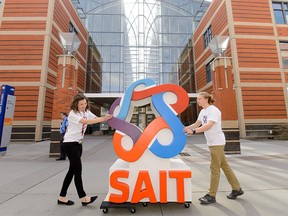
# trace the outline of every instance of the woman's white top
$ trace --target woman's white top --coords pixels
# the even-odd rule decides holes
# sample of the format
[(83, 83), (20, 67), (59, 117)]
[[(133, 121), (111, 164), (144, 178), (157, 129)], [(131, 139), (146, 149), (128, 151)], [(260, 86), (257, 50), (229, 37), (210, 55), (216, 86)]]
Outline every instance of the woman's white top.
[(68, 124), (67, 130), (64, 137), (64, 141), (62, 142), (77, 142), (82, 143), (82, 141), (84, 137), (85, 132), (87, 128), (87, 124), (84, 124), (80, 123), (81, 118), (92, 119), (96, 117), (98, 117), (92, 113), (92, 112), (88, 110), (84, 112), (75, 112), (72, 110), (71, 110), (68, 116)]
[(198, 121), (201, 121), (202, 125), (204, 125), (208, 123), (208, 121), (213, 121), (214, 123), (212, 127), (208, 130), (204, 132), (205, 138), (206, 136), (207, 145), (210, 146), (214, 146), (225, 145), (226, 141), (225, 136), (222, 130), (222, 123), (221, 116), (221, 112), (216, 106), (212, 105), (211, 105), (205, 109), (202, 109), (199, 114), (198, 119)]

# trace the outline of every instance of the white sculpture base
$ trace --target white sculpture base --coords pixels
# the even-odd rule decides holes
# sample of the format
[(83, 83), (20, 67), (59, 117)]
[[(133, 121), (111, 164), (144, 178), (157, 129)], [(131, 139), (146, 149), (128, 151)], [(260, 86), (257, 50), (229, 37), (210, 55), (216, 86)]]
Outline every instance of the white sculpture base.
[[(122, 197), (115, 201), (121, 203), (127, 202), (132, 203), (144, 202), (157, 203), (164, 203), (171, 202), (184, 203), (192, 201), (192, 197), (191, 182), (192, 172), (188, 166), (180, 159), (163, 159), (156, 157), (148, 151), (146, 151), (141, 159), (133, 163), (129, 163), (119, 158), (110, 168), (109, 173), (109, 191), (105, 199), (105, 201), (111, 202), (111, 196)], [(115, 177), (110, 176), (118, 172), (126, 173), (124, 178), (123, 176), (119, 176), (115, 182)], [(123, 186), (119, 187), (118, 188), (119, 184)]]

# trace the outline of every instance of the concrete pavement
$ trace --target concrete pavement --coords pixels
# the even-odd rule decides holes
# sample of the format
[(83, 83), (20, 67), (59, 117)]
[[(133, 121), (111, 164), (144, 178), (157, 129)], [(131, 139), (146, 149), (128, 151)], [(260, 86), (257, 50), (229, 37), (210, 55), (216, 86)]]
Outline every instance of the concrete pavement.
[[(88, 195), (98, 195), (96, 202), (88, 206), (82, 206), (77, 196), (76, 190), (73, 181), (68, 192), (68, 197), (76, 203), (72, 206), (61, 206), (56, 204), (61, 185), (68, 168), (68, 161), (55, 161), (55, 158), (49, 158), (49, 141), (27, 144), (10, 144), (6, 155), (0, 158), (0, 216), (61, 216), (65, 215), (74, 216), (79, 215), (83, 216), (112, 215), (131, 215), (130, 211), (126, 209), (110, 209), (105, 215), (99, 207), (107, 195), (109, 183), (109, 167), (117, 160), (112, 144), (112, 136), (85, 136), (84, 149), (82, 158), (83, 166), (83, 177), (84, 187)], [(140, 204), (136, 205), (136, 211), (134, 215), (165, 216), (184, 216), (193, 215), (198, 216), (221, 215), (278, 216), (286, 215), (288, 211), (288, 141), (264, 140), (257, 141), (241, 140), (241, 155), (226, 155), (246, 194), (234, 200), (230, 200), (225, 197), (232, 190), (222, 172), (219, 189), (216, 199), (218, 203), (202, 206), (197, 199), (206, 194), (209, 183), (209, 152), (202, 134), (188, 138), (187, 144), (182, 155), (176, 156), (183, 160), (191, 169), (193, 173), (192, 182), (192, 203), (189, 208), (184, 208), (183, 204), (170, 203), (166, 204), (148, 204), (147, 208)]]

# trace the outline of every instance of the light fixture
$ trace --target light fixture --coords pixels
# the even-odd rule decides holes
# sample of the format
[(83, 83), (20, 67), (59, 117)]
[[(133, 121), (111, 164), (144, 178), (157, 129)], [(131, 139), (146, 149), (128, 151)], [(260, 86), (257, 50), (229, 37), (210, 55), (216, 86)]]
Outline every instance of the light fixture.
[(59, 36), (64, 50), (64, 53), (70, 55), (74, 55), (77, 50), (79, 47), (81, 43), (81, 42), (75, 32), (59, 32)]
[(208, 45), (211, 51), (215, 57), (225, 57), (226, 53), (226, 51), (228, 44), (229, 40), (229, 36), (214, 36), (212, 40), (210, 41)]
[(210, 64), (212, 65), (212, 71), (214, 71), (215, 72), (214, 79), (215, 88), (219, 90), (219, 89), (223, 89), (218, 87), (218, 82), (216, 74), (215, 66), (215, 62), (217, 59), (217, 61), (221, 59), (223, 61), (224, 65), (225, 86), (226, 90), (228, 87), (228, 81), (227, 66), (227, 61), (228, 57), (225, 57), (228, 44), (229, 40), (229, 36), (214, 36), (212, 40), (210, 41), (208, 45), (215, 58)]

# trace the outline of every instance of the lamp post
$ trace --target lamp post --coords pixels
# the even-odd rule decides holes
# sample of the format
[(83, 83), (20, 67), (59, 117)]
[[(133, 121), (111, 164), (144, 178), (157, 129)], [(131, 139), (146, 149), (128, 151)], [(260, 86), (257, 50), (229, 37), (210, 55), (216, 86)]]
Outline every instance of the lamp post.
[[(62, 79), (61, 86), (63, 89), (64, 85), (66, 72), (66, 65), (67, 59), (69, 59), (73, 58), (81, 43), (81, 42), (75, 32), (59, 32), (59, 36), (61, 41), (62, 47), (64, 51), (64, 55), (62, 55), (63, 59), (62, 66), (63, 66)], [(76, 62), (75, 66), (77, 70), (78, 67), (78, 61), (75, 57)], [(59, 61), (61, 59), (61, 55), (60, 54), (60, 58)]]
[(231, 57), (226, 57), (226, 53), (229, 42), (229, 36), (214, 36), (214, 38), (210, 41), (208, 45), (211, 51), (214, 56), (214, 59), (211, 63), (211, 69), (213, 72), (212, 77), (213, 89), (213, 93), (216, 100), (215, 104), (222, 112), (222, 126), (226, 137), (225, 154), (241, 154), (240, 145), (240, 140), (238, 120), (238, 116), (236, 100), (236, 96), (234, 88), (233, 78), (232, 65)]
[(78, 49), (81, 43), (81, 42), (78, 37), (76, 33), (74, 32), (59, 32), (59, 35), (63, 49), (64, 49), (64, 53), (70, 55), (74, 55), (75, 53)]
[(60, 114), (62, 112), (70, 112), (70, 104), (73, 98), (77, 92), (77, 86), (78, 74), (79, 62), (76, 58), (75, 55), (81, 43), (81, 42), (75, 32), (60, 32), (59, 35), (60, 40), (64, 53), (64, 54), (58, 56), (58, 65), (56, 86), (54, 90), (51, 127), (50, 152), (50, 157), (54, 157), (59, 156), (60, 152), (60, 134), (59, 130), (61, 125), (62, 120)]
[(208, 45), (211, 51), (215, 57), (219, 57), (217, 56), (224, 57), (226, 55), (226, 51), (228, 44), (229, 40), (229, 36), (214, 36), (211, 41), (210, 41)]
[(214, 36), (212, 40), (210, 41), (208, 45), (211, 51), (215, 58), (214, 59), (211, 63), (212, 70), (214, 73), (214, 82), (215, 88), (223, 88), (224, 86), (219, 86), (218, 77), (216, 73), (215, 75), (216, 70), (215, 69), (215, 63), (218, 63), (218, 61), (224, 65), (224, 77), (225, 88), (228, 88), (228, 83), (227, 66), (228, 68), (227, 61), (227, 59), (230, 64), (231, 62), (229, 57), (226, 57), (226, 52), (229, 40), (229, 37), (227, 36)]

